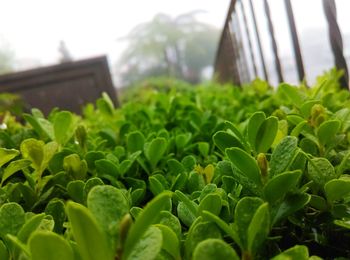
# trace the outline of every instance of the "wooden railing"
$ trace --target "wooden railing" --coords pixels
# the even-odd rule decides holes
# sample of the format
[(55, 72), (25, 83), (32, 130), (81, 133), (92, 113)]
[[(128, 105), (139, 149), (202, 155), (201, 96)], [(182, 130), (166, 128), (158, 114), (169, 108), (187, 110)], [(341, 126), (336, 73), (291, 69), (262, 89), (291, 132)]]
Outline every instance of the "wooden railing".
[[(262, 46), (260, 31), (256, 16), (255, 3), (253, 0), (231, 0), (230, 6), (228, 12), (220, 40), (215, 63), (215, 73), (218, 80), (222, 82), (231, 82), (239, 85), (250, 81), (258, 76), (257, 68), (259, 64), (264, 79), (268, 81), (271, 76), (271, 71), (268, 71), (265, 53), (267, 51)], [(342, 35), (337, 21), (336, 0), (318, 0), (322, 1), (323, 9), (328, 27), (328, 35), (334, 60), (334, 66), (339, 69), (345, 71), (341, 80), (341, 85), (345, 88), (349, 88), (349, 76), (346, 61), (343, 52), (343, 42)], [(293, 54), (296, 66), (296, 73), (299, 80), (306, 82), (306, 76), (298, 34), (298, 29), (296, 25), (291, 0), (284, 0), (285, 11), (288, 22), (288, 28), (286, 28), (290, 33), (292, 44)], [(268, 0), (258, 0), (263, 2), (264, 15), (266, 20), (268, 31), (268, 35), (271, 42), (274, 68), (273, 70), (279, 82), (285, 81), (282, 68), (283, 59), (281, 61), (278, 49), (277, 40), (275, 35), (274, 24), (271, 17), (270, 5)], [(257, 49), (257, 54), (253, 49), (253, 35)], [(247, 44), (243, 45), (241, 40), (244, 34)], [(252, 21), (253, 26), (249, 27), (247, 23), (248, 18)], [(239, 21), (238, 14), (244, 18)], [(252, 65), (248, 68), (248, 62)]]

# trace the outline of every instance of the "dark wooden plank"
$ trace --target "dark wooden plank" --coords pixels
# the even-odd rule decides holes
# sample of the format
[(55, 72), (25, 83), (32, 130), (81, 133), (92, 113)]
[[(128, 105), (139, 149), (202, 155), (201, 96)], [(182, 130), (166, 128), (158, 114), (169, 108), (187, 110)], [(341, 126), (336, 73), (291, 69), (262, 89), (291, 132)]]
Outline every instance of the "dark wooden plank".
[(287, 15), (289, 25), (292, 39), (293, 49), (294, 54), (298, 73), (299, 81), (301, 81), (305, 80), (305, 72), (301, 52), (298, 35), (295, 23), (294, 15), (292, 6), (290, 0), (285, 0), (285, 4)]
[(47, 114), (55, 107), (62, 109), (69, 110), (77, 113), (81, 113), (81, 109), (86, 103), (93, 102), (100, 97), (102, 92), (108, 93), (115, 105), (118, 106), (117, 92), (113, 85), (108, 66), (107, 60), (104, 55), (99, 57), (71, 62), (24, 71), (0, 76), (0, 92), (9, 92), (19, 94), (30, 107), (37, 107)]
[(254, 52), (252, 42), (250, 33), (248, 25), (248, 22), (245, 9), (244, 4), (242, 0), (239, 1), (239, 2), (241, 6), (241, 11), (244, 23), (245, 31), (247, 39), (249, 50), (250, 57), (252, 64), (254, 76), (255, 78), (258, 76), (256, 64)]
[(234, 43), (235, 47), (237, 51), (237, 55), (239, 59), (240, 64), (241, 78), (242, 78), (244, 83), (248, 83), (251, 79), (250, 74), (248, 67), (247, 59), (244, 47), (243, 37), (242, 35), (241, 26), (237, 12), (237, 10), (235, 7), (234, 11), (231, 16), (232, 21), (231, 23)]
[(275, 68), (278, 76), (278, 80), (279, 82), (283, 82), (284, 81), (282, 71), (281, 65), (279, 57), (277, 45), (275, 37), (273, 22), (272, 22), (270, 9), (269, 4), (267, 0), (264, 0), (264, 6), (266, 18), (268, 23), (268, 27), (270, 36), (270, 40), (271, 40), (275, 63)]
[(337, 18), (336, 5), (334, 0), (323, 0), (324, 11), (328, 25), (329, 37), (334, 58), (336, 67), (344, 71), (344, 75), (341, 79), (341, 85), (345, 88), (349, 88), (349, 75), (346, 61), (344, 56), (343, 49), (343, 42), (341, 32), (339, 26), (337, 22)]
[(255, 36), (256, 37), (259, 50), (259, 54), (263, 70), (265, 80), (268, 81), (269, 79), (267, 71), (267, 69), (265, 61), (264, 54), (261, 42), (260, 35), (257, 23), (256, 18), (254, 7), (252, 1), (253, 0), (249, 0), (250, 9), (253, 21)]

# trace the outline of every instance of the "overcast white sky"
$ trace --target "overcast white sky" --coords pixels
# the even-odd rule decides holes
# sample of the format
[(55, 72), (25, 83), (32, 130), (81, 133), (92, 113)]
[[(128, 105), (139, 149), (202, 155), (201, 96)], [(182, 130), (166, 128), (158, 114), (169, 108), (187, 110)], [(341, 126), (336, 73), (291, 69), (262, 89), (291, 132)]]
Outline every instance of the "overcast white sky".
[[(125, 43), (117, 39), (124, 36), (137, 24), (148, 21), (157, 13), (162, 12), (174, 16), (194, 10), (203, 10), (207, 12), (198, 16), (201, 20), (221, 28), (224, 22), (230, 0), (110, 0), (0, 0), (0, 42), (7, 42), (15, 53), (16, 59), (22, 61), (22, 67), (28, 65), (33, 60), (37, 60), (43, 65), (55, 63), (59, 59), (58, 46), (60, 40), (64, 40), (73, 58), (78, 59), (103, 54), (107, 54), (111, 65), (114, 64), (125, 47)], [(301, 35), (308, 31), (326, 27), (321, 4), (323, 0), (292, 0), (299, 32)], [(284, 0), (269, 0), (280, 52), (283, 56), (291, 54), (291, 46), (284, 6)], [(343, 33), (350, 33), (350, 0), (336, 0), (338, 11), (338, 20)], [(266, 22), (263, 11), (262, 0), (252, 0), (255, 4), (260, 28), (263, 34), (266, 29)], [(264, 49), (268, 55), (271, 51), (268, 35), (262, 35)], [(326, 39), (326, 30), (324, 36), (322, 40)], [(301, 45), (305, 44), (301, 38)], [(346, 47), (350, 42), (345, 42)]]
[(216, 25), (219, 29), (223, 25), (230, 0), (207, 1), (199, 0), (178, 0), (174, 1), (154, 0), (143, 1), (139, 0), (62, 0), (0, 0), (0, 37), (6, 40), (14, 51), (18, 59), (29, 58), (39, 59), (44, 64), (55, 62), (59, 56), (57, 49), (60, 40), (64, 40), (69, 50), (74, 58), (81, 58), (106, 53), (112, 63), (118, 58), (125, 45), (119, 38), (123, 37), (137, 24), (151, 20), (155, 14), (161, 12), (175, 16), (187, 12), (200, 9), (207, 13), (199, 14), (199, 18), (204, 21)]

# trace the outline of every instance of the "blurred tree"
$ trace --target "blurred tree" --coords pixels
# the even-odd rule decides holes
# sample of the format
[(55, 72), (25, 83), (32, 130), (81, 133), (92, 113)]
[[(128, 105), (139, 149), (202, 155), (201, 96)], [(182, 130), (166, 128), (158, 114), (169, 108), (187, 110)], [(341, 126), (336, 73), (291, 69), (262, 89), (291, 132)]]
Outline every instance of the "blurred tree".
[(117, 64), (121, 81), (124, 86), (151, 76), (163, 76), (165, 75), (185, 80), (195, 84), (200, 81), (203, 69), (213, 64), (219, 35), (219, 30), (212, 26), (198, 21), (195, 16), (199, 11), (194, 11), (173, 18), (165, 14), (158, 14), (149, 22), (137, 26), (123, 39), (128, 41), (129, 45)]
[(73, 59), (71, 55), (65, 42), (66, 41), (61, 40), (59, 43), (58, 52), (59, 50), (60, 56), (59, 61), (60, 63), (64, 63), (73, 61)]

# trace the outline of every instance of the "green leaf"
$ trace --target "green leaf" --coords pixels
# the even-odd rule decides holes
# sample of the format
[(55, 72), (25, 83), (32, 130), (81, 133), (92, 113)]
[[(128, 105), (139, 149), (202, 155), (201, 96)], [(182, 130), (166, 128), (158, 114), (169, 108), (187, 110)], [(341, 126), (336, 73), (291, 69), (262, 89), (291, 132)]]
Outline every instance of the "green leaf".
[(256, 210), (254, 215), (249, 225), (247, 233), (248, 251), (253, 255), (257, 252), (259, 248), (265, 241), (269, 233), (270, 229), (270, 218), (268, 206), (268, 203), (264, 203)]
[(0, 148), (0, 167), (1, 167), (5, 164), (10, 161), (14, 158), (20, 154), (18, 150), (12, 149)]
[(100, 178), (96, 177), (91, 177), (93, 178), (89, 178), (86, 182), (84, 186), (84, 199), (86, 202), (89, 193), (93, 187), (94, 188), (96, 186), (100, 185), (104, 185), (104, 183)]
[[(194, 214), (190, 209), (184, 202), (179, 202), (179, 204), (177, 206), (177, 214), (182, 223), (183, 223), (188, 227), (190, 227), (195, 220), (197, 216), (197, 215), (196, 211)], [(195, 204), (193, 201), (192, 204)]]
[(181, 162), (185, 169), (189, 172), (193, 170), (196, 165), (197, 162), (195, 157), (192, 155), (187, 155), (189, 156), (185, 156), (181, 161)]
[(31, 253), (32, 259), (39, 260), (48, 260), (46, 259), (55, 260), (75, 260), (74, 256), (73, 251), (69, 243), (62, 237), (52, 232), (37, 231), (30, 237), (29, 242), (29, 248)]
[[(313, 140), (317, 138), (315, 138), (310, 136), (309, 137), (301, 139), (301, 140), (299, 143), (299, 145), (303, 152), (310, 154), (314, 156), (318, 156), (319, 154), (319, 147), (317, 143), (317, 140)], [(310, 137), (312, 138), (309, 138)]]
[(76, 129), (74, 135), (75, 133), (76, 140), (81, 148), (84, 149), (86, 148), (87, 138), (87, 131), (84, 125), (79, 125)]
[(58, 199), (52, 199), (47, 205), (45, 209), (45, 213), (52, 216), (54, 220), (55, 225), (54, 226), (54, 231), (57, 233), (62, 233), (63, 229), (63, 225), (66, 219), (65, 208), (65, 206), (62, 200)]
[(168, 227), (176, 234), (179, 239), (181, 238), (182, 231), (181, 230), (182, 228), (179, 219), (168, 211), (164, 211), (164, 210), (160, 212), (160, 218), (159, 223)]
[(230, 148), (226, 150), (226, 153), (228, 157), (233, 164), (241, 173), (247, 177), (252, 181), (259, 186), (261, 186), (261, 179), (260, 170), (255, 159), (247, 153), (241, 149), (239, 148)]
[(272, 224), (274, 224), (285, 218), (289, 216), (293, 213), (301, 209), (306, 205), (308, 204), (311, 198), (311, 196), (307, 194), (303, 193), (298, 194), (298, 193), (286, 197), (285, 199), (277, 209), (272, 218), (273, 219)]
[(105, 235), (99, 226), (97, 222), (89, 210), (85, 207), (77, 203), (72, 202), (68, 202), (66, 207), (68, 218), (70, 222), (73, 233), (74, 238), (77, 243), (78, 248), (81, 255), (84, 260), (99, 260), (103, 259), (108, 260), (112, 260), (114, 256), (114, 252), (110, 248)]
[(175, 138), (175, 140), (176, 148), (181, 151), (188, 143), (191, 139), (192, 135), (191, 133), (186, 133), (182, 134), (177, 134)]
[(10, 260), (10, 256), (8, 251), (5, 245), (1, 239), (0, 241), (0, 259), (5, 260)]
[(92, 188), (88, 195), (87, 200), (87, 205), (89, 210), (93, 214), (99, 225), (104, 231), (108, 235), (110, 246), (114, 251), (117, 244), (119, 230), (119, 224), (121, 220), (129, 211), (129, 207), (128, 202), (125, 196), (122, 191), (112, 186), (106, 185), (100, 185)]
[(318, 127), (317, 134), (317, 135), (321, 144), (324, 145), (331, 143), (334, 139), (341, 126), (341, 122), (338, 120), (329, 120), (324, 122)]
[(129, 255), (125, 255), (125, 251), (122, 258), (122, 259), (131, 260), (155, 259), (156, 257), (159, 253), (162, 247), (162, 242), (163, 238), (162, 236), (162, 232), (159, 228), (152, 226), (150, 226), (140, 237), (137, 241)]
[(224, 123), (226, 127), (229, 131), (233, 131), (232, 132), (240, 141), (245, 147), (247, 144), (245, 139), (239, 130), (233, 123), (229, 121), (225, 121)]
[(271, 156), (270, 165), (270, 169), (269, 176), (272, 177), (277, 174), (279, 174), (287, 170), (289, 166), (292, 162), (296, 155), (298, 139), (296, 137), (288, 136), (287, 136), (279, 143), (273, 151)]
[(302, 173), (299, 169), (295, 171), (285, 172), (278, 175), (268, 181), (264, 188), (264, 194), (267, 201), (272, 204), (276, 203), (278, 201), (282, 201), (287, 192), (291, 189), (295, 187), (298, 182), (300, 178)]
[(45, 143), (43, 141), (30, 138), (25, 140), (21, 143), (20, 148), (23, 158), (27, 158), (31, 160), (33, 168), (37, 170), (40, 170), (42, 163), (44, 159), (44, 147)]
[(186, 170), (184, 166), (178, 160), (174, 159), (169, 159), (167, 162), (169, 173), (174, 176), (177, 176), (182, 173), (186, 172)]
[(269, 149), (273, 143), (277, 133), (278, 129), (278, 119), (275, 117), (267, 117), (261, 125), (257, 133), (255, 141), (255, 151), (258, 153), (266, 153)]
[(304, 98), (298, 88), (292, 86), (286, 83), (282, 83), (279, 87), (278, 90), (282, 92), (280, 93), (283, 93), (284, 97), (288, 99), (290, 103), (291, 103), (298, 108), (303, 104), (304, 100)]
[(288, 124), (287, 120), (283, 119), (278, 121), (278, 129), (274, 140), (271, 146), (272, 149), (275, 149), (276, 147), (282, 140), (284, 138), (288, 135)]
[(38, 229), (43, 220), (45, 216), (44, 212), (40, 214), (38, 214), (32, 217), (28, 220), (25, 223), (21, 228), (18, 233), (17, 236), (19, 240), (26, 244), (31, 234), (37, 229)]
[(25, 222), (25, 214), (23, 209), (19, 204), (12, 202), (4, 204), (3, 204), (0, 209), (0, 235), (4, 238), (5, 235), (9, 234), (16, 235), (21, 228)]
[(10, 251), (10, 255), (14, 256), (10, 258), (11, 260), (14, 258), (18, 258), (21, 256), (23, 256), (26, 260), (30, 255), (30, 254), (28, 246), (21, 241), (15, 236), (10, 234), (6, 234), (6, 239), (9, 251)]
[(4, 171), (4, 173), (1, 180), (1, 187), (5, 181), (15, 173), (18, 171), (23, 169), (27, 167), (31, 164), (31, 161), (27, 159), (22, 159), (14, 161), (13, 161), (8, 165)]
[(220, 239), (221, 237), (221, 233), (215, 223), (211, 222), (201, 222), (199, 217), (191, 227), (188, 233), (185, 243), (185, 254), (187, 257), (187, 259), (191, 259), (190, 257), (193, 253), (194, 250), (198, 243), (209, 238), (213, 238)]
[(131, 227), (128, 234), (125, 244), (124, 248), (123, 259), (128, 259), (134, 249), (142, 236), (143, 236), (149, 226), (155, 223), (159, 220), (159, 214), (157, 213), (166, 208), (171, 198), (172, 194), (171, 192), (164, 192), (159, 195), (149, 202)]
[(85, 184), (83, 181), (79, 180), (75, 180), (68, 183), (67, 188), (67, 192), (71, 199), (72, 199), (77, 202), (84, 204), (84, 188)]
[(88, 151), (85, 156), (85, 160), (87, 161), (88, 167), (90, 170), (94, 170), (95, 168), (95, 162), (101, 159), (104, 159), (104, 153), (103, 153), (99, 151)]
[(38, 175), (38, 178), (40, 178), (42, 173), (48, 165), (49, 162), (55, 153), (58, 147), (57, 143), (55, 142), (50, 142), (46, 144), (43, 141), (30, 138), (25, 140), (21, 143), (20, 148), (23, 158), (31, 160), (32, 164), (32, 166), (36, 171)]
[(201, 200), (201, 201), (198, 207), (197, 215), (201, 215), (202, 211), (205, 210), (214, 214), (215, 215), (219, 215), (220, 212), (222, 207), (222, 200), (220, 195), (215, 193), (211, 193), (207, 195)]
[(233, 135), (228, 133), (224, 131), (219, 131), (213, 136), (213, 140), (216, 146), (223, 152), (228, 148), (234, 147), (238, 147), (244, 149), (242, 144), (241, 144), (240, 140)]
[(308, 125), (308, 121), (305, 120), (301, 122), (296, 125), (293, 129), (290, 134), (292, 136), (298, 137), (300, 134), (301, 133), (306, 129), (307, 129)]
[(238, 260), (240, 259), (234, 249), (222, 240), (213, 238), (210, 238), (200, 242), (196, 247), (193, 254), (193, 260), (212, 260), (223, 259)]
[(78, 154), (71, 154), (65, 157), (64, 158), (63, 163), (63, 167), (66, 172), (67, 172), (69, 176), (73, 177), (73, 179), (78, 180), (80, 180), (85, 179), (87, 172), (88, 168), (87, 163), (85, 160), (81, 160)]
[(118, 167), (115, 163), (110, 160), (106, 159), (102, 159), (95, 161), (95, 163), (96, 169), (99, 174), (99, 177), (109, 176), (113, 178), (113, 179), (117, 179), (120, 175), (120, 172)]
[(249, 119), (247, 129), (248, 140), (253, 150), (256, 150), (256, 141), (258, 132), (261, 126), (265, 120), (266, 118), (265, 113), (261, 112), (255, 112)]
[(104, 95), (96, 101), (96, 105), (98, 109), (101, 113), (103, 115), (108, 117), (113, 116), (114, 107), (113, 103), (106, 93), (105, 95)]
[(264, 204), (264, 203), (260, 198), (256, 197), (245, 197), (241, 199), (240, 199), (236, 206), (235, 210), (234, 215), (235, 222), (234, 225), (237, 231), (238, 236), (240, 241), (241, 249), (245, 249), (246, 250), (250, 249), (252, 245), (248, 243), (252, 242), (248, 239), (253, 235), (248, 235), (248, 231), (254, 217), (256, 213), (260, 206)]
[(190, 200), (185, 194), (180, 191), (176, 190), (175, 193), (176, 196), (180, 201), (184, 203), (184, 204), (188, 209), (192, 215), (196, 216), (197, 214), (198, 207), (197, 204)]
[(75, 126), (73, 117), (72, 113), (71, 113), (67, 111), (59, 111), (55, 116), (54, 122), (53, 124), (55, 140), (60, 144), (63, 145), (73, 136), (75, 130)]
[(321, 196), (315, 195), (311, 195), (310, 204), (310, 206), (318, 210), (323, 211), (327, 211), (329, 206), (325, 198)]
[(160, 181), (154, 176), (150, 176), (149, 179), (149, 187), (154, 196), (156, 196), (165, 190), (165, 188), (161, 182), (162, 181)]
[(60, 172), (64, 171), (63, 164), (64, 157), (65, 157), (75, 152), (69, 149), (64, 149), (59, 152), (55, 153), (49, 163), (48, 168), (52, 174), (56, 174)]
[(57, 143), (53, 141), (54, 142), (50, 142), (44, 145), (43, 149), (44, 151), (44, 158), (42, 168), (46, 168), (48, 166), (49, 162), (52, 158), (56, 152), (58, 148), (58, 144)]
[(350, 194), (350, 178), (346, 178), (342, 179), (334, 179), (327, 182), (324, 187), (325, 193), (328, 201), (332, 202), (335, 201), (345, 198), (346, 196)]
[(130, 133), (127, 135), (127, 149), (129, 153), (133, 153), (137, 151), (143, 151), (144, 144), (145, 142), (145, 138), (143, 134), (139, 131), (135, 131)]
[(154, 170), (157, 164), (163, 156), (167, 148), (167, 143), (166, 139), (161, 137), (156, 137), (158, 138), (153, 139), (150, 143), (146, 144), (144, 149), (145, 155), (148, 161), (149, 161), (152, 168)]
[(54, 139), (54, 135), (53, 128), (51, 122), (45, 119), (44, 116), (40, 110), (34, 108), (33, 110), (32, 108), (32, 113), (33, 115), (28, 114), (24, 114), (23, 116), (28, 123), (33, 127), (34, 131), (38, 133), (40, 137), (44, 138), (45, 140), (48, 136), (52, 141)]
[(303, 260), (307, 260), (309, 259), (309, 255), (308, 248), (305, 246), (301, 245), (297, 245), (284, 251), (278, 255), (272, 258), (272, 260), (285, 260), (294, 259)]
[(303, 117), (299, 115), (293, 114), (289, 115), (286, 116), (287, 121), (293, 125), (298, 125), (303, 122), (305, 121)]
[(334, 223), (339, 226), (350, 230), (350, 220), (347, 221), (343, 220), (335, 220)]
[(42, 130), (45, 134), (47, 136), (52, 140), (54, 140), (54, 131), (52, 123), (44, 118), (38, 118), (36, 119)]
[(199, 142), (198, 145), (198, 150), (203, 157), (207, 157), (209, 153), (210, 146), (209, 143), (205, 142)]
[(171, 186), (170, 190), (174, 191), (177, 190), (183, 190), (186, 184), (188, 176), (187, 174), (183, 172), (183, 173), (178, 174), (174, 180)]
[(204, 175), (195, 171), (191, 171), (188, 176), (186, 186), (187, 190), (189, 190), (192, 192), (196, 191), (200, 191), (204, 188), (205, 184)]
[(213, 222), (216, 224), (228, 235), (241, 247), (242, 247), (241, 242), (239, 238), (237, 232), (236, 234), (235, 230), (219, 217), (215, 215), (210, 212), (204, 210), (202, 213), (204, 220), (208, 220)]
[(327, 182), (332, 179), (334, 179), (338, 177), (333, 166), (332, 165), (326, 158), (313, 158), (308, 161), (308, 175), (311, 180), (314, 181), (315, 184), (319, 185), (319, 188), (323, 188), (326, 182)]
[(306, 119), (308, 119), (309, 118), (311, 114), (311, 110), (314, 105), (316, 104), (320, 104), (320, 101), (318, 100), (308, 100), (306, 101), (301, 105), (300, 110), (300, 114)]
[(177, 260), (181, 259), (180, 252), (180, 245), (179, 240), (177, 236), (172, 229), (167, 226), (161, 224), (157, 224), (154, 226), (158, 228), (161, 230), (162, 234), (163, 241), (162, 245), (162, 249), (166, 251), (168, 253), (176, 260)]

